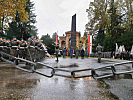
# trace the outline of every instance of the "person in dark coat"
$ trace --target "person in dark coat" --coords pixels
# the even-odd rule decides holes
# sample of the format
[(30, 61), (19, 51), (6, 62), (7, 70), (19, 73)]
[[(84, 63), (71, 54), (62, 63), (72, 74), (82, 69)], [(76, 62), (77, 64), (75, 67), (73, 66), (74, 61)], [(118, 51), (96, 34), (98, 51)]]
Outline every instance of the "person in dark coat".
[(76, 53), (75, 51), (76, 57), (76, 59), (78, 59), (79, 53), (78, 47), (76, 47)]
[(81, 59), (84, 59), (84, 49), (82, 49), (81, 52)]
[(86, 50), (86, 55), (87, 59), (89, 57), (89, 53), (87, 48)]
[(73, 52), (74, 52), (72, 47), (71, 49), (70, 47), (70, 58), (74, 57), (73, 56)]
[(59, 49), (59, 45), (56, 45), (55, 50), (57, 61), (56, 59), (57, 63), (59, 61), (58, 58)]
[(65, 58), (67, 51), (65, 47), (63, 50), (63, 58)]

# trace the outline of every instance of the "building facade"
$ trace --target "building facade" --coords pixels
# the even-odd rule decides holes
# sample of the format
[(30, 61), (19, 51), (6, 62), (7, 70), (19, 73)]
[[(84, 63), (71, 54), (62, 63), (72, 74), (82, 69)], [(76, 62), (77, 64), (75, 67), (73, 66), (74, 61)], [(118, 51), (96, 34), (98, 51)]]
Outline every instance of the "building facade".
[[(62, 49), (66, 47), (66, 49), (68, 49), (69, 51), (70, 46), (71, 42), (70, 44), (71, 40), (71, 31), (67, 31), (66, 33), (65, 31), (65, 36), (59, 36), (59, 48)], [(76, 32), (76, 45), (78, 45), (80, 37), (80, 32)]]

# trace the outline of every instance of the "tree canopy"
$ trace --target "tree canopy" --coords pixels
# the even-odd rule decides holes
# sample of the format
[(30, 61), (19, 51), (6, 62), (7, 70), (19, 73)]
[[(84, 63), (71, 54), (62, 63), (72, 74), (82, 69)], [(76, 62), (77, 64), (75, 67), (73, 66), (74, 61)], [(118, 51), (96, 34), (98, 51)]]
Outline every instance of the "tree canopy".
[(27, 0), (0, 0), (0, 31), (3, 35), (3, 31), (9, 27), (8, 23), (12, 21), (15, 21), (16, 13), (20, 14), (19, 15), (19, 18), (21, 22), (27, 22), (28, 20), (28, 16), (29, 18), (28, 13), (25, 9), (26, 8), (26, 4)]
[[(22, 10), (23, 8), (22, 14), (21, 12), (18, 7), (18, 10), (16, 7), (16, 10), (14, 9), (13, 15), (12, 15), (8, 17), (7, 15), (7, 19), (9, 18), (13, 18), (9, 20), (8, 21), (7, 23), (3, 22), (4, 24), (8, 25), (8, 28), (5, 30), (4, 30), (5, 28), (4, 25), (2, 29), (4, 29), (1, 31), (5, 33), (3, 35), (8, 38), (11, 39), (12, 39), (13, 36), (17, 36), (15, 37), (19, 39), (22, 38), (25, 40), (27, 40), (29, 36), (29, 34), (34, 34), (32, 35), (37, 36), (37, 29), (35, 25), (34, 25), (36, 22), (36, 15), (33, 13), (34, 9), (34, 4), (35, 3), (31, 2), (31, 0), (25, 0), (20, 2), (18, 0), (19, 3), (17, 3), (16, 2), (17, 7), (18, 5), (20, 3), (20, 7), (24, 7), (20, 9)], [(12, 0), (8, 0), (12, 2), (14, 1)], [(5, 2), (3, 3), (7, 3), (9, 2)], [(10, 13), (12, 12), (8, 12), (6, 13)], [(23, 19), (21, 18), (22, 16), (23, 18)], [(0, 25), (1, 27), (3, 26), (1, 25)]]
[[(92, 3), (91, 1), (89, 7), (86, 11), (88, 14), (89, 21), (88, 22), (86, 25), (86, 30), (90, 32), (88, 33), (91, 34), (97, 38), (94, 38), (95, 44), (93, 45), (97, 45), (99, 43), (104, 46), (105, 49), (103, 50), (108, 51), (112, 51), (116, 48), (114, 48), (115, 42), (119, 42), (124, 43), (122, 37), (124, 36), (128, 36), (127, 32), (132, 33), (133, 33), (133, 0), (94, 0)], [(131, 41), (127, 41), (129, 46), (130, 44), (131, 46)], [(119, 40), (122, 39), (122, 41)], [(131, 47), (130, 45), (129, 47)]]
[(43, 42), (47, 47), (48, 51), (50, 54), (54, 54), (55, 50), (54, 41), (50, 36), (49, 34), (45, 35), (42, 35), (41, 40), (43, 40)]

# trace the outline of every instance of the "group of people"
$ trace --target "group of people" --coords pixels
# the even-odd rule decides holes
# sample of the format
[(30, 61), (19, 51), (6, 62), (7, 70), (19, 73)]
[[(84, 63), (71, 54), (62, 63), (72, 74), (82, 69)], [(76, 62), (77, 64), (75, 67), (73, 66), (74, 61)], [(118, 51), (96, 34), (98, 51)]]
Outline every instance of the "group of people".
[[(82, 48), (80, 51), (77, 46), (75, 50), (74, 49), (74, 48), (70, 47), (70, 48), (68, 51), (65, 47), (62, 51), (63, 55), (63, 59), (64, 58), (69, 55), (71, 59), (72, 58), (74, 57), (72, 56), (75, 56), (77, 60), (80, 55), (82, 60), (83, 58), (84, 60), (85, 55), (88, 59), (89, 55), (89, 51), (87, 49), (85, 50)], [(101, 56), (103, 49), (103, 47), (99, 45), (98, 45), (96, 49), (97, 50), (98, 60), (99, 64), (101, 61)]]
[(63, 59), (64, 58), (69, 55), (71, 59), (72, 58), (73, 58), (74, 55), (76, 58), (77, 60), (80, 55), (83, 60), (85, 55), (87, 58), (89, 55), (89, 54), (88, 50), (84, 50), (84, 49), (79, 50), (77, 46), (75, 50), (71, 47), (70, 50), (67, 50), (65, 47), (62, 51), (63, 55)]
[(124, 46), (125, 45), (118, 47), (118, 44), (116, 42), (116, 49), (114, 53), (113, 51), (113, 54), (114, 58), (118, 58), (122, 59), (127, 60), (133, 59), (133, 47), (132, 45), (131, 51), (126, 50)]
[(129, 51), (128, 50), (126, 51), (118, 53), (114, 52), (113, 51), (113, 55), (115, 59), (119, 58), (124, 60), (128, 60), (133, 59), (133, 54)]
[[(44, 58), (45, 57), (46, 49), (45, 45), (41, 42), (43, 41), (39, 39), (36, 39), (31, 33), (30, 36), (28, 40), (27, 41), (23, 40), (24, 39), (19, 40), (15, 37), (14, 36), (12, 40), (7, 39), (3, 37), (0, 37), (0, 51), (3, 51), (5, 53), (12, 55), (12, 56), (21, 58), (29, 60), (34, 61), (34, 62)], [(5, 58), (9, 58), (9, 59), (11, 58), (7, 57)], [(0, 56), (2, 56), (1, 53)]]

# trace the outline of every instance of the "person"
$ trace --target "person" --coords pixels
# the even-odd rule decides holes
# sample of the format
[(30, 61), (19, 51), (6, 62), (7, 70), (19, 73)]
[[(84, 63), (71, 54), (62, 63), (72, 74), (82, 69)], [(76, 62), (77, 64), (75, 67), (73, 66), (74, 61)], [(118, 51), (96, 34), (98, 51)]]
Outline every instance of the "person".
[(36, 56), (36, 61), (40, 61), (39, 60), (44, 58), (45, 54), (45, 51), (43, 47), (44, 47), (42, 41), (42, 40), (37, 39), (35, 42), (35, 47), (37, 55)]
[(30, 37), (28, 38), (27, 45), (28, 49), (27, 47), (27, 57), (25, 57), (29, 60), (33, 61), (34, 63), (35, 59), (35, 40), (33, 34), (30, 34)]
[(63, 53), (63, 58), (65, 58), (66, 54), (67, 51), (65, 47), (64, 46)]
[(130, 60), (130, 53), (127, 49), (126, 56), (126, 60)]
[(1, 36), (0, 38), (0, 51), (2, 51), (3, 45), (3, 40)]
[(10, 54), (11, 46), (10, 40), (8, 38), (5, 43), (6, 47), (6, 53), (9, 54)]
[[(2, 51), (6, 53), (7, 53), (7, 48), (6, 43), (7, 41), (5, 37), (3, 37), (2, 40), (3, 40), (2, 44), (3, 48)], [(4, 58), (7, 58), (7, 56), (3, 55)]]
[(78, 59), (79, 53), (78, 47), (76, 47), (76, 52), (75, 50), (76, 58), (77, 59)]
[(28, 39), (28, 46), (35, 46), (35, 40), (33, 34), (30, 34), (30, 37)]
[[(1, 36), (0, 39), (0, 52), (3, 50), (3, 41)], [(1, 58), (1, 54), (0, 53), (0, 58)], [(0, 59), (0, 60), (1, 60), (2, 59)]]
[(87, 59), (89, 57), (89, 53), (87, 48), (86, 50), (86, 55)]
[(98, 56), (98, 63), (101, 63), (101, 57), (102, 51), (102, 47), (99, 43), (98, 46), (96, 48)]
[(70, 58), (74, 57), (73, 56), (73, 53), (74, 51), (72, 47), (70, 49)]
[(82, 47), (81, 54), (81, 59), (84, 59), (84, 49)]
[(58, 63), (58, 59), (59, 47), (60, 46), (56, 45), (55, 50), (57, 60), (56, 60)]
[(41, 45), (39, 39), (35, 39), (35, 53), (37, 54), (35, 58), (37, 62), (38, 61), (41, 59), (39, 57), (41, 56), (40, 49)]
[(19, 57), (25, 59), (26, 57), (27, 49), (26, 51), (27, 43), (27, 42), (22, 39), (21, 39), (20, 43), (19, 52)]
[(14, 57), (18, 57), (18, 51), (19, 41), (15, 38), (17, 37), (13, 37), (13, 38), (10, 43), (11, 43), (11, 55), (16, 56)]

